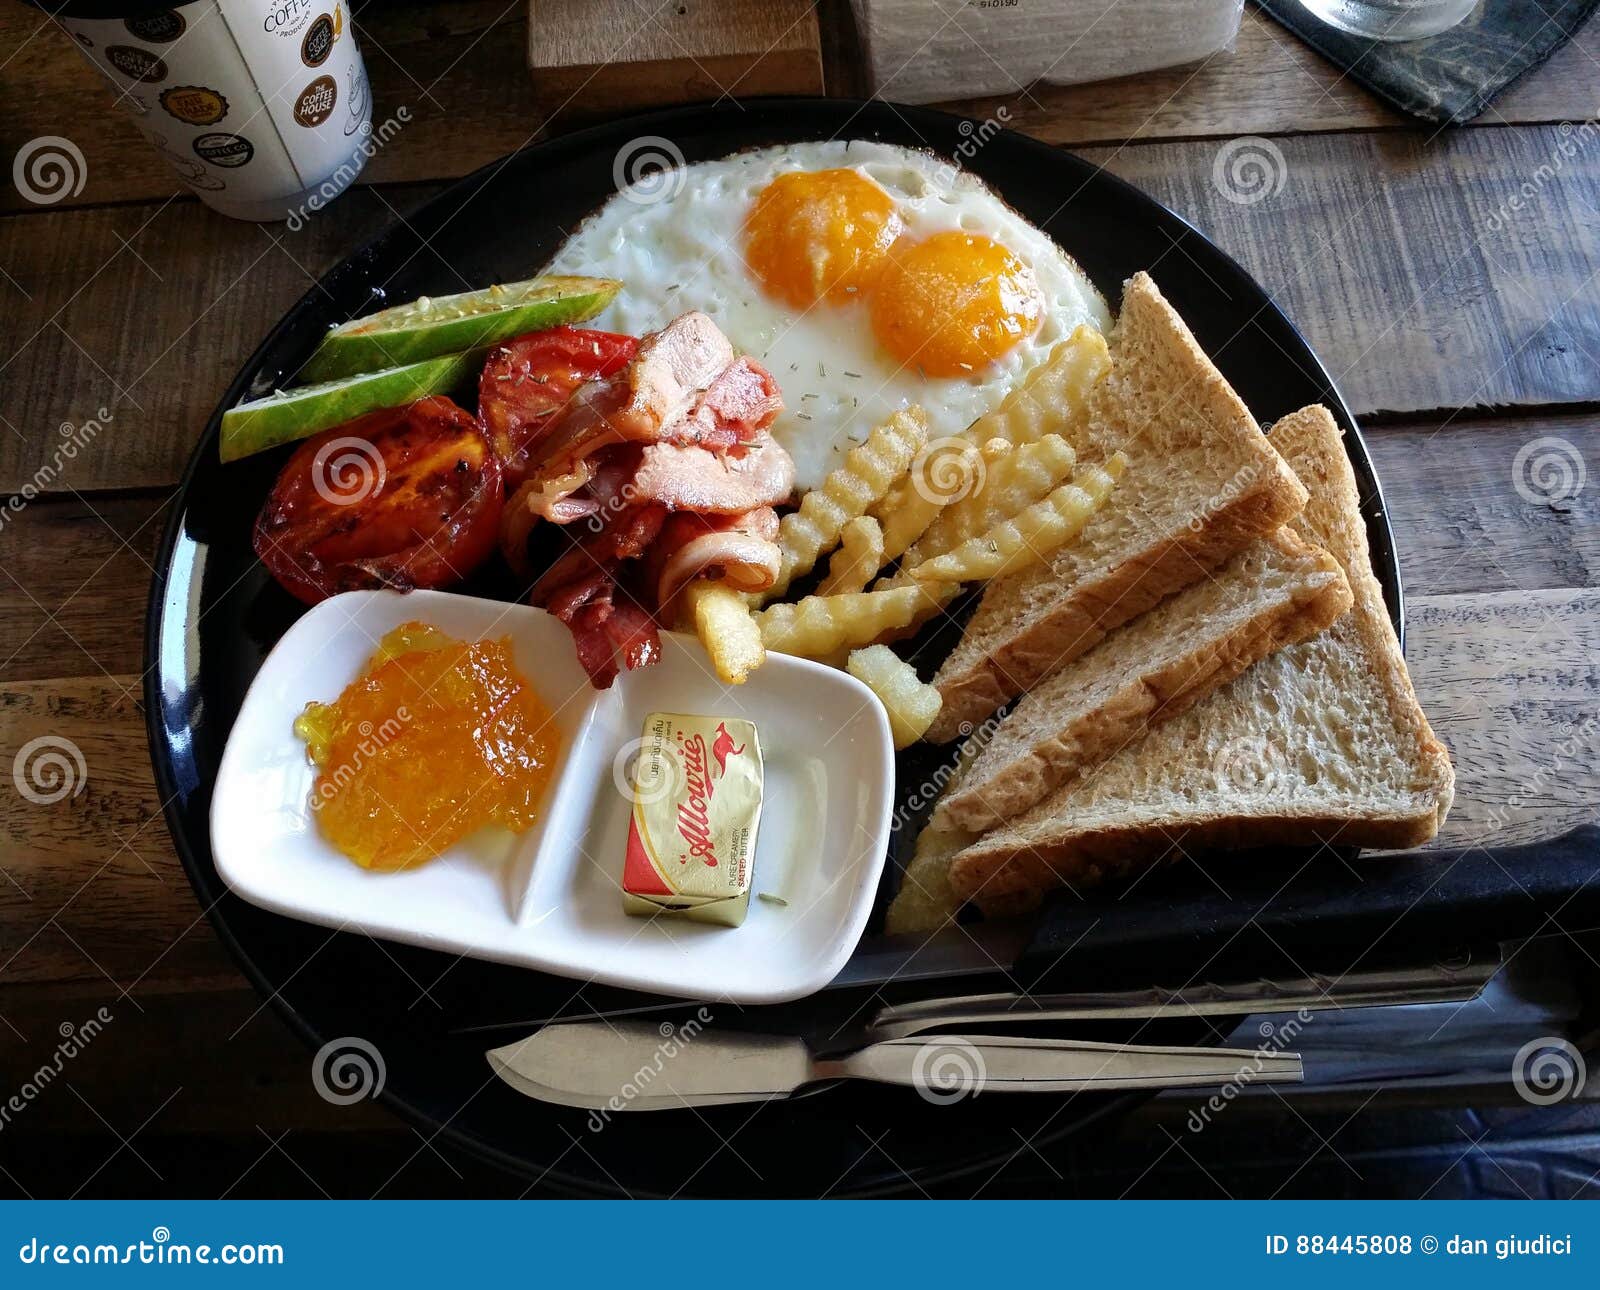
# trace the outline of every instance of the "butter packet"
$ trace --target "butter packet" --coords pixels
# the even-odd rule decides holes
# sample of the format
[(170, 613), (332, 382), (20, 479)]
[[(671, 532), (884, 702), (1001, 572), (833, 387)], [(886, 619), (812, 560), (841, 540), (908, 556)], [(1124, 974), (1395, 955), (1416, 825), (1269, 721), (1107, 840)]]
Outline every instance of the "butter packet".
[(631, 784), (633, 801), (622, 883), (624, 911), (637, 916), (668, 914), (725, 926), (742, 925), (748, 909), (755, 847), (763, 797), (763, 764), (755, 725), (742, 719), (658, 712), (647, 715)]

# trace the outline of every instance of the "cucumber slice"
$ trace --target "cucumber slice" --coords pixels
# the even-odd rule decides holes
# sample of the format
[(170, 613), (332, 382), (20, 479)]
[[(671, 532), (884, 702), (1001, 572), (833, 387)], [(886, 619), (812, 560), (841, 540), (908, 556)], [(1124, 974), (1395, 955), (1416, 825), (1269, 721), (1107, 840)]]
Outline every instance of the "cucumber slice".
[(328, 333), (299, 375), (306, 382), (322, 382), (487, 346), (516, 335), (591, 318), (611, 301), (621, 286), (615, 280), (568, 276), (549, 276), (447, 296), (425, 297), (346, 322)]
[(408, 404), (428, 395), (446, 393), (480, 370), (486, 351), (479, 349), (309, 386), (298, 387), (238, 405), (222, 414), (219, 448), (221, 460), (227, 463), (285, 443), (302, 439), (371, 411)]

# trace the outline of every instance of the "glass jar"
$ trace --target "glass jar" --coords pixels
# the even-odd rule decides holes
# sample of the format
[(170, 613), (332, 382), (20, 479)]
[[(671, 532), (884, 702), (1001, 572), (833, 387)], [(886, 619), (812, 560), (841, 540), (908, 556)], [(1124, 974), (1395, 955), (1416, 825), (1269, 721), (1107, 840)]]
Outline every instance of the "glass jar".
[(1383, 41), (1406, 41), (1430, 37), (1458, 25), (1477, 7), (1478, 0), (1299, 0), (1302, 6), (1327, 24), (1353, 34)]

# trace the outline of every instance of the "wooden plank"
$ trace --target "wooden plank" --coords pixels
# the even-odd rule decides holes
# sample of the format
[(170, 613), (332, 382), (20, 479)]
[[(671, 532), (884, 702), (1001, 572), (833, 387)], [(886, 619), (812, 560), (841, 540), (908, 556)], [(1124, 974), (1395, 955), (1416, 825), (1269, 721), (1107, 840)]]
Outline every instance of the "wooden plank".
[[(127, 692), (136, 679), (128, 676), (0, 685), (0, 765), (10, 765), (26, 743), (43, 735), (68, 740), (81, 756), (81, 793), (54, 803), (32, 803), (18, 793), (0, 794), (0, 946), (6, 946), (0, 983), (73, 982), (113, 990), (187, 989), (236, 979), (204, 921), (168, 843), (149, 771), (141, 713)], [(1458, 845), (1494, 833), (1515, 842), (1554, 834), (1594, 814), (1600, 788), (1600, 589), (1415, 597), (1412, 602), (1407, 651), (1421, 700), (1454, 754), (1458, 772), (1457, 800), (1441, 845)], [(1573, 750), (1574, 731), (1591, 742)]]
[[(1198, 222), (1255, 273), (1317, 349), (1360, 414), (1486, 405), (1600, 402), (1600, 225), (1586, 213), (1600, 190), (1600, 145), (1577, 153), (1513, 212), (1510, 175), (1529, 176), (1574, 139), (1551, 126), (1459, 132), (1429, 147), (1410, 135), (1346, 134), (1283, 141), (1283, 191), (1252, 206), (1230, 202), (1212, 180), (1219, 144), (1197, 141), (1089, 153)], [(292, 301), (341, 254), (435, 190), (359, 189), (296, 234), (229, 221), (183, 201), (158, 210), (137, 206), (0, 219), (0, 295), (24, 342), (0, 371), (10, 395), (0, 417), (0, 493), (14, 492), (48, 464), (55, 441), (38, 428), (80, 423), (106, 405), (116, 414), (115, 435), (102, 435), (52, 486), (83, 489), (157, 486), (174, 483), (206, 418), (237, 366)]]
[[(312, 218), (298, 231), (228, 220), (186, 199), (159, 206), (126, 206), (60, 212), (47, 218), (0, 217), (0, 299), (15, 339), (0, 356), (0, 379), (8, 393), (0, 413), (0, 494), (16, 493), (31, 482), (51, 491), (160, 486), (175, 483), (207, 419), (236, 371), (282, 314), (337, 260), (434, 191), (359, 189), (340, 201), (337, 218)], [(105, 425), (71, 460), (56, 461), (62, 430), (94, 420)]]
[[(369, 182), (421, 181), (457, 176), (523, 145), (545, 128), (567, 128), (566, 113), (542, 120), (524, 61), (527, 36), (525, 6), (496, 0), (453, 0), (449, 3), (367, 6), (357, 24), (374, 91), (376, 122), (391, 118), (403, 104), (411, 116), (396, 141), (371, 159), (364, 179)], [(1015, 126), (1062, 144), (1322, 130), (1399, 128), (1403, 122), (1272, 22), (1248, 12), (1236, 51), (1205, 64), (1065, 90), (1038, 87), (1004, 102)], [(85, 154), (86, 184), (71, 205), (165, 198), (180, 189), (124, 114), (111, 109), (109, 92), (67, 37), (31, 9), (10, 5), (0, 8), (0, 46), (26, 52), (8, 64), (3, 100), (7, 155), (36, 135), (65, 135)], [(1593, 114), (1593, 60), (1600, 55), (1600, 34), (1591, 26), (1479, 120), (1491, 124), (1584, 120)], [(857, 86), (848, 7), (841, 2), (823, 6), (829, 84), (846, 93)], [(9, 185), (0, 190), (0, 209), (34, 209)], [(953, 104), (980, 117), (992, 115), (1002, 100)]]
[[(0, 1013), (6, 1020), (7, 1067), (18, 1080), (61, 1057), (61, 1077), (48, 1080), (22, 1112), (4, 1127), (7, 1134), (97, 1133), (104, 1126), (83, 1104), (85, 1100), (108, 1122), (131, 1131), (161, 1106), (160, 1117), (146, 1133), (249, 1132), (254, 1124), (294, 1127), (297, 1131), (341, 1133), (380, 1130), (405, 1132), (404, 1127), (370, 1099), (337, 1106), (318, 1096), (311, 1078), (313, 1056), (243, 980), (215, 988), (140, 990), (136, 1006), (102, 984), (0, 987)], [(73, 1035), (62, 1037), (62, 1025), (73, 1026)]]
[(9, 515), (0, 531), (0, 676), (11, 682), (77, 675), (95, 677), (138, 673), (143, 665), (142, 618), (157, 546), (167, 518), (169, 493), (154, 496), (44, 497)]
[(15, 776), (0, 802), (0, 983), (63, 980), (94, 983), (118, 996), (137, 985), (154, 989), (177, 982), (237, 981), (237, 975), (203, 917), (168, 837), (151, 773), (136, 675), (0, 685), (0, 753)]
[(1436, 847), (1452, 847), (1495, 840), (1506, 844), (1536, 841), (1600, 816), (1600, 590), (1473, 594), (1413, 599), (1408, 617), (1407, 656), (1417, 693), (1438, 735), (1449, 745), (1457, 775), (1455, 801)]
[(1084, 152), (1182, 214), (1242, 262), (1307, 337), (1359, 414), (1600, 401), (1600, 222), (1593, 217), (1600, 188), (1600, 126), (1588, 122), (1575, 131), (1556, 127), (1457, 131), (1428, 141), (1413, 133), (1316, 135), (1273, 142), (1174, 143)]
[(1408, 596), (1600, 586), (1600, 413), (1563, 417), (1412, 423), (1367, 429), (1366, 437), (1384, 492)]

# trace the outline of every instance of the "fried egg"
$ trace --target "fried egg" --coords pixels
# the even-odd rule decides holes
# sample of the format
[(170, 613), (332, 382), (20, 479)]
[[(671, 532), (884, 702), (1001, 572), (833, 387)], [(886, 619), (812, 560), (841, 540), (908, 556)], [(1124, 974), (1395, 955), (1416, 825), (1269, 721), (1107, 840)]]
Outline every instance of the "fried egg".
[(786, 404), (772, 431), (795, 459), (799, 487), (816, 487), (848, 450), (897, 409), (917, 403), (928, 413), (931, 439), (956, 434), (998, 404), (1008, 390), (1080, 324), (1109, 328), (1107, 304), (1080, 268), (1047, 236), (1013, 211), (978, 179), (930, 153), (864, 141), (829, 141), (772, 147), (652, 175), (616, 194), (567, 239), (545, 271), (617, 278), (624, 286), (615, 301), (588, 326), (643, 335), (691, 308), (709, 314), (739, 350), (758, 359), (775, 375)]

